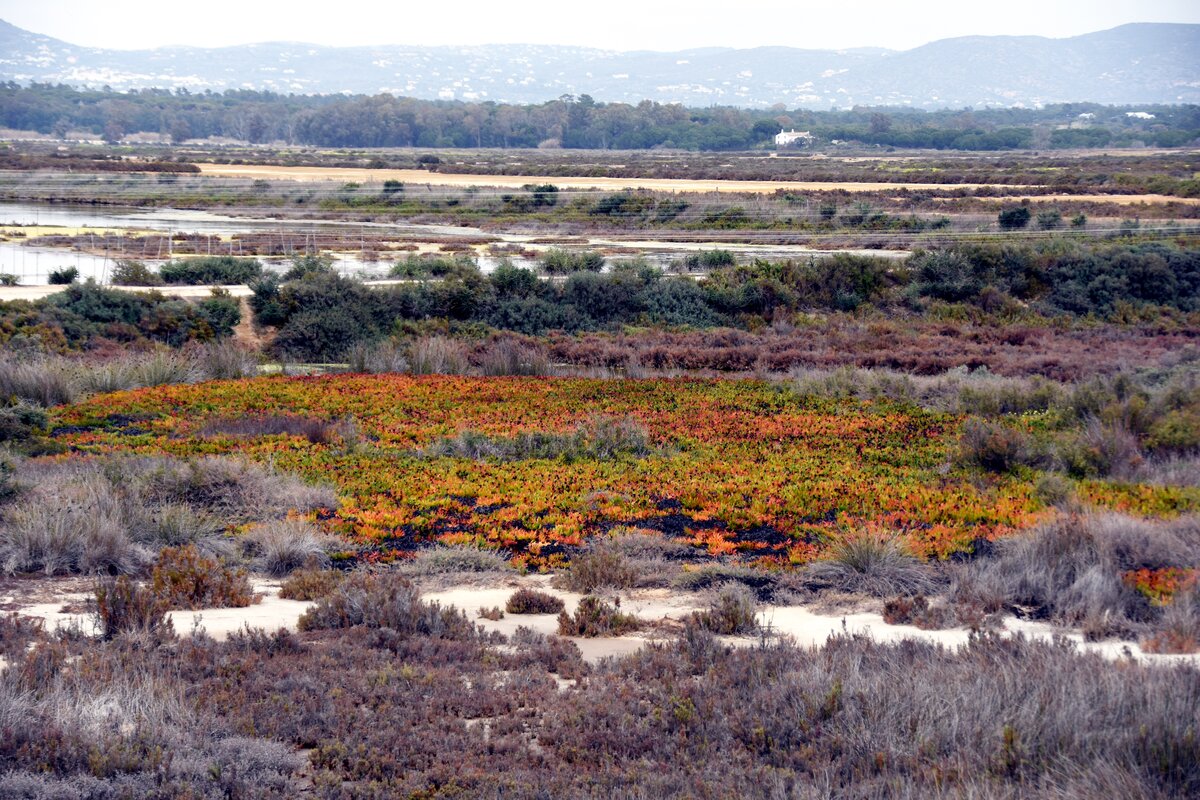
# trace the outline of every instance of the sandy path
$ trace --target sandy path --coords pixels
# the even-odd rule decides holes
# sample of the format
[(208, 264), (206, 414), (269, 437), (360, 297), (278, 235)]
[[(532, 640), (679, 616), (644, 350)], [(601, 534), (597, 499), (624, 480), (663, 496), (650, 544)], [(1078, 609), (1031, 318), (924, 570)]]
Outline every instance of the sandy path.
[[(381, 183), (388, 179), (416, 185), (461, 187), (478, 186), (517, 188), (533, 183), (551, 183), (562, 189), (647, 189), (656, 191), (701, 193), (716, 192), (745, 193), (771, 193), (781, 190), (816, 192), (825, 191), (874, 192), (904, 189), (921, 190), (968, 188), (982, 188), (993, 184), (940, 184), (918, 183), (719, 180), (508, 175), (484, 175), (429, 172), (422, 170), (342, 168), (334, 167), (291, 167), (260, 165), (199, 164), (202, 174), (211, 176), (304, 181), (349, 181), (363, 183)], [(999, 188), (1034, 188), (1027, 186), (995, 186)]]

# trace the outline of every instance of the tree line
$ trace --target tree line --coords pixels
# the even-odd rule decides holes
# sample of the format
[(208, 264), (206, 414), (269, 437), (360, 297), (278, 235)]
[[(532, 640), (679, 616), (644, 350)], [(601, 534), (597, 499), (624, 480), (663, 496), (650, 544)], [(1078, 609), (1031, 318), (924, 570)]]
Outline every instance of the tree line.
[(781, 105), (765, 111), (723, 107), (693, 108), (644, 100), (636, 105), (598, 102), (587, 95), (562, 97), (542, 104), (519, 105), (490, 102), (434, 101), (388, 95), (289, 95), (243, 90), (198, 93), (150, 89), (121, 92), (45, 84), (24, 86), (11, 82), (0, 84), (0, 126), (60, 136), (79, 129), (115, 142), (134, 132), (158, 132), (176, 142), (222, 136), (253, 143), (280, 142), (327, 147), (527, 148), (545, 146), (585, 149), (636, 149), (739, 150), (771, 145), (780, 128), (810, 130), (818, 142), (849, 141), (889, 147), (965, 150), (999, 150), (1033, 147), (1116, 146), (1134, 144), (1181, 146), (1200, 139), (1200, 106), (1137, 107), (1154, 118), (1129, 117), (1130, 108), (1066, 103), (1039, 109), (946, 110), (931, 112), (900, 108), (856, 108), (843, 111), (788, 110)]

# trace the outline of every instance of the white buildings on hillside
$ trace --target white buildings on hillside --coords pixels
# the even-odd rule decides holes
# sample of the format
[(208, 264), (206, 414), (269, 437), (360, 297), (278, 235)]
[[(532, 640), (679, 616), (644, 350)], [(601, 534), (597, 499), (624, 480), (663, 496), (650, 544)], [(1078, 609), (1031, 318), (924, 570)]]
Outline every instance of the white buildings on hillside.
[(795, 131), (794, 129), (790, 131), (782, 131), (774, 137), (775, 145), (781, 147), (798, 143), (804, 145), (810, 144), (814, 137), (809, 131)]

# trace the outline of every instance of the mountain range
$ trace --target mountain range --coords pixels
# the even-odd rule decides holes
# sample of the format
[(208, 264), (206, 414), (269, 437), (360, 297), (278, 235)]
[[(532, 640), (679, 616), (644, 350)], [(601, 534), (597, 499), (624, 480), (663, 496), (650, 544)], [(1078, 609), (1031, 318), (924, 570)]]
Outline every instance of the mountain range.
[(275, 42), (214, 49), (178, 46), (141, 50), (99, 49), (74, 45), (0, 22), (0, 80), (118, 89), (153, 88), (223, 91), (233, 89), (267, 90), (285, 94), (384, 93), (428, 99), (537, 103), (563, 96), (588, 94), (598, 101), (636, 103), (645, 99), (696, 106), (847, 108), (857, 105), (934, 108), (1038, 106), (1051, 103), (1085, 101), (1112, 104), (1200, 103), (1200, 25), (1141, 23), (1059, 40), (1032, 36), (977, 36), (943, 39), (906, 51), (880, 49), (818, 50), (781, 47), (695, 49), (673, 52), (626, 51), (540, 45), (327, 47), (313, 44)]

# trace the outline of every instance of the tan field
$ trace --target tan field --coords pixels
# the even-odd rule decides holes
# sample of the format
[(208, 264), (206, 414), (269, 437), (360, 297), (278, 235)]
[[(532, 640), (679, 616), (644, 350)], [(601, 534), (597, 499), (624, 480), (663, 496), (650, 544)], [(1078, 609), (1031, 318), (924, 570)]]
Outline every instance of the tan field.
[[(304, 181), (349, 181), (365, 183), (380, 183), (389, 179), (419, 185), (463, 187), (482, 186), (518, 188), (531, 183), (552, 183), (562, 189), (605, 189), (609, 190), (642, 189), (666, 192), (701, 193), (717, 191), (735, 193), (771, 193), (782, 190), (814, 192), (819, 191), (877, 192), (903, 189), (918, 190), (991, 187), (993, 184), (944, 184), (872, 182), (829, 182), (716, 180), (590, 177), (564, 177), (521, 175), (483, 175), (428, 172), (423, 170), (344, 168), (334, 167), (294, 167), (250, 165), (199, 164), (202, 174), (212, 176)], [(1007, 188), (1037, 188), (1032, 186), (1007, 186)]]

